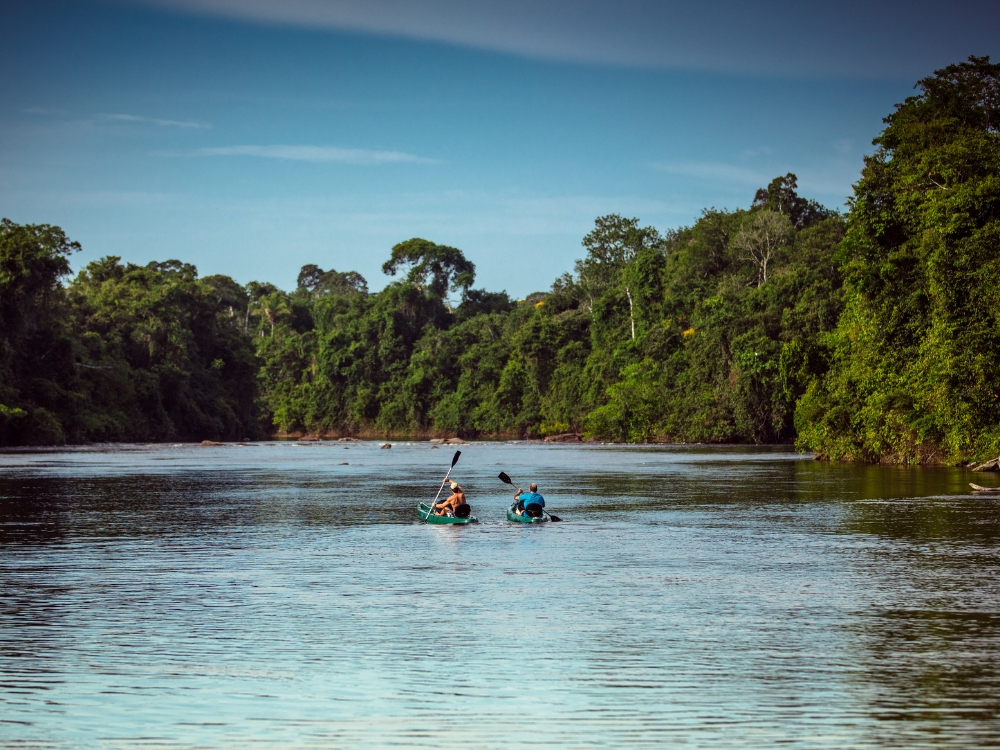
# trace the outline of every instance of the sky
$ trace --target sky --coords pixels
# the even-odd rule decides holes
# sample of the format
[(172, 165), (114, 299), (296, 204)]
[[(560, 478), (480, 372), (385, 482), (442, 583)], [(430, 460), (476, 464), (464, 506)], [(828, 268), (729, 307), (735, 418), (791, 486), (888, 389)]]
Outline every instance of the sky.
[(291, 290), (302, 264), (361, 272), (375, 291), (389, 280), (380, 270), (395, 243), (415, 236), (460, 248), (477, 266), (477, 285), (519, 296), (546, 289), (582, 255), (581, 240), (599, 215), (618, 212), (664, 230), (693, 224), (704, 208), (746, 208), (758, 188), (787, 171), (797, 174), (800, 194), (842, 210), (886, 114), (913, 92), (915, 81), (967, 56), (1000, 54), (1000, 3), (774, 2), (606, 0), (465, 0), (125, 0), (0, 2), (0, 214), (18, 223), (56, 224), (84, 247), (72, 260), (74, 271), (107, 254), (135, 263), (176, 259), (195, 264), (202, 275), (225, 273), (238, 281), (265, 280)]

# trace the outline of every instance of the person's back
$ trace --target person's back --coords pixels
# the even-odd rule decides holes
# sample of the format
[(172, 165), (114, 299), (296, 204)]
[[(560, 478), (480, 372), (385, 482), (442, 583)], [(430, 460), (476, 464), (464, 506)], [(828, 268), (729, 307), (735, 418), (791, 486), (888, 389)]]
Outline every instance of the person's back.
[(466, 518), (471, 514), (471, 509), (466, 500), (464, 490), (455, 482), (451, 482), (452, 495), (440, 503), (435, 510), (436, 515), (450, 514), (460, 518)]
[(537, 492), (537, 484), (531, 483), (529, 486), (529, 492), (525, 493), (520, 491), (515, 494), (515, 500), (517, 504), (517, 513), (536, 518), (542, 516), (545, 503), (544, 497)]

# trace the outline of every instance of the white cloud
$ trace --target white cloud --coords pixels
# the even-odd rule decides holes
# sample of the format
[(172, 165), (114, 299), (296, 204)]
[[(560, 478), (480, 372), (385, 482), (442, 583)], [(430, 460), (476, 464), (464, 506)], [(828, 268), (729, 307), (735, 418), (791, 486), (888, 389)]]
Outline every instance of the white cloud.
[(1000, 12), (994, 2), (952, 2), (946, 14), (940, 12), (940, 0), (911, 0), (901, 15), (898, 0), (841, 0), (836, 3), (802, 3), (795, 0), (760, 0), (754, 3), (727, 0), (499, 0), (273, 0), (117, 0), (123, 3), (151, 5), (170, 10), (255, 23), (358, 32), (446, 43), (534, 58), (626, 66), (719, 71), (789, 77), (836, 76), (910, 79), (965, 57), (973, 49), (979, 54), (997, 53), (996, 30)]
[(127, 114), (115, 113), (103, 113), (96, 116), (101, 120), (150, 124), (160, 126), (198, 129), (211, 128), (210, 124), (193, 121), (184, 121), (147, 117)]
[(248, 156), (318, 163), (325, 162), (335, 162), (359, 165), (372, 165), (398, 163), (434, 164), (439, 161), (401, 152), (343, 148), (327, 146), (303, 145), (271, 145), (267, 146), (245, 145), (223, 147), (210, 147), (198, 149), (194, 154), (204, 156)]

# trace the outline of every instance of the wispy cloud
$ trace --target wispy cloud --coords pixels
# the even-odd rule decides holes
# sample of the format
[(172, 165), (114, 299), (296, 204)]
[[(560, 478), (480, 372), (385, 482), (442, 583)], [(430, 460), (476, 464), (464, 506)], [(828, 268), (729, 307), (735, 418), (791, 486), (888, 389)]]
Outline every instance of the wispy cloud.
[(148, 124), (159, 126), (198, 129), (203, 129), (210, 128), (211, 124), (194, 121), (186, 121), (156, 118), (118, 113), (104, 113), (97, 115), (98, 119), (109, 121), (130, 122)]
[[(464, 0), (119, 0), (177, 11), (257, 23), (377, 34), (453, 44), (529, 57), (615, 65), (773, 75), (784, 77), (836, 76), (913, 79), (949, 61), (960, 60), (972, 50), (995, 50), (1000, 4), (980, 1), (951, 3), (947, 14), (939, 13), (940, 0), (910, 0), (909, 13), (900, 14), (897, 0), (838, 3), (839, 12), (831, 12), (829, 4), (768, 0), (752, 3), (723, 0), (652, 2), (645, 0), (585, 0), (573, 4), (558, 0), (508, 0), (504, 2), (471, 2)], [(887, 38), (885, 28), (893, 29), (893, 38)]]
[(399, 163), (433, 164), (440, 161), (398, 151), (385, 151), (309, 145), (271, 145), (267, 146), (247, 145), (237, 145), (225, 147), (210, 147), (198, 149), (194, 154), (204, 156), (246, 156), (318, 163), (325, 162), (335, 162), (359, 165), (373, 165)]
[(673, 163), (651, 163), (649, 167), (675, 175), (718, 182), (752, 184), (759, 186), (766, 185), (770, 178), (759, 172), (732, 164), (716, 162), (677, 162)]

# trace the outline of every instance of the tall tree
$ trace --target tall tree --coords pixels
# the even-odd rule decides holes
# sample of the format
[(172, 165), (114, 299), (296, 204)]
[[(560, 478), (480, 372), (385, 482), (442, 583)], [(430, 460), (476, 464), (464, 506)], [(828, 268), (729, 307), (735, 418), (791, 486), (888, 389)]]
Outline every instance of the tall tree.
[(813, 200), (805, 199), (797, 194), (797, 176), (791, 172), (772, 180), (767, 187), (758, 189), (752, 204), (752, 209), (771, 211), (787, 217), (796, 229), (802, 229), (829, 217), (834, 213)]
[(453, 247), (441, 245), (419, 238), (414, 238), (395, 245), (392, 249), (390, 258), (382, 267), (383, 272), (394, 277), (401, 270), (406, 270), (406, 279), (431, 298), (443, 300), (449, 292), (467, 291), (475, 281), (475, 265), (466, 259), (461, 250)]
[(367, 282), (361, 274), (353, 271), (341, 273), (335, 270), (323, 271), (318, 265), (308, 264), (301, 268), (297, 281), (298, 289), (307, 291), (316, 295), (345, 294), (357, 293), (362, 294), (367, 294)]
[(663, 238), (654, 227), (640, 227), (638, 218), (627, 219), (615, 213), (596, 218), (594, 229), (584, 237), (582, 243), (587, 252), (586, 258), (576, 262), (577, 281), (591, 305), (612, 286), (618, 286), (628, 301), (629, 308), (631, 339), (636, 339), (634, 284), (622, 276), (628, 265), (634, 262), (643, 251), (663, 248)]
[(4, 218), (0, 223), (0, 444), (19, 443), (62, 443), (65, 439), (65, 426), (58, 415), (68, 408), (72, 396), (67, 390), (75, 378), (64, 291), (59, 281), (70, 272), (69, 255), (80, 249), (80, 245), (69, 240), (61, 229), (48, 225), (18, 225)]
[(756, 274), (754, 285), (758, 287), (767, 281), (768, 267), (774, 261), (780, 250), (788, 245), (794, 236), (793, 225), (789, 218), (775, 211), (766, 210), (752, 213), (748, 216), (730, 242), (741, 260), (749, 262), (754, 269)]
[(967, 62), (949, 66), (918, 82), (919, 91), (888, 116), (856, 186), (842, 250), (847, 303), (837, 331), (834, 365), (828, 377), (808, 392), (799, 407), (800, 443), (834, 457), (884, 461), (958, 461), (1000, 454), (1000, 116), (1000, 67), (985, 57), (970, 57)]

